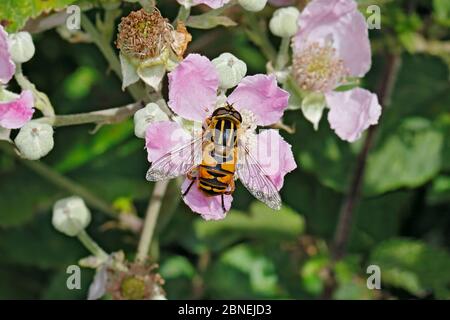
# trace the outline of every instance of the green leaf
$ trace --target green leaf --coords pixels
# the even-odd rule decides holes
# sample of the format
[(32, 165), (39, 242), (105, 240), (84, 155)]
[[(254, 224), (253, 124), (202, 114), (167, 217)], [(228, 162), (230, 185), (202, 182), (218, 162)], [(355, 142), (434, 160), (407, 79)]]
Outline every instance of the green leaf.
[(51, 224), (51, 214), (39, 215), (33, 222), (19, 228), (12, 228), (0, 231), (0, 261), (25, 266), (31, 266), (43, 269), (64, 268), (72, 264), (76, 264), (78, 260), (88, 253), (86, 251), (76, 239), (65, 236), (54, 229)]
[(54, 186), (28, 170), (22, 167), (18, 167), (13, 172), (2, 173), (0, 180), (0, 226), (8, 227), (21, 225), (31, 220), (34, 213), (40, 210), (50, 208), (53, 202), (58, 196), (58, 191)]
[[(246, 244), (240, 244), (224, 252), (214, 264), (209, 271), (205, 280), (208, 285), (208, 290), (213, 299), (230, 299), (271, 298), (282, 297), (278, 284), (278, 280), (275, 267), (271, 260), (266, 257), (258, 250)], [(239, 284), (239, 290), (236, 290), (236, 284)]]
[(423, 242), (401, 238), (397, 238), (382, 243), (372, 252), (369, 263), (377, 265), (381, 268), (381, 280), (383, 284), (403, 289), (417, 296), (421, 297), (425, 295), (430, 291), (439, 299), (450, 299), (450, 255), (444, 250), (432, 247)]
[(359, 252), (363, 253), (368, 251), (380, 242), (396, 236), (400, 232), (403, 220), (406, 218), (405, 215), (411, 213), (411, 204), (413, 192), (405, 191), (396, 191), (381, 196), (363, 199), (358, 207), (357, 207), (350, 240), (349, 249), (352, 252)]
[(436, 21), (445, 26), (450, 26), (450, 2), (446, 0), (433, 0), (434, 18), (435, 16)]
[(165, 281), (164, 288), (168, 295), (168, 299), (186, 299), (190, 298), (189, 294), (192, 289), (192, 283), (193, 279), (196, 274), (196, 271), (194, 267), (188, 259), (182, 256), (176, 255), (172, 255), (165, 259), (163, 258), (160, 269), (158, 271), (161, 275)]
[(445, 204), (450, 202), (450, 176), (446, 175), (442, 175), (434, 179), (432, 183), (431, 188), (427, 194), (427, 204), (434, 205)]
[(0, 19), (6, 22), (8, 32), (15, 32), (23, 27), (28, 19), (36, 17), (42, 13), (46, 13), (55, 10), (61, 9), (74, 2), (77, 0), (2, 0), (0, 3), (0, 10), (1, 14)]
[(226, 219), (219, 221), (211, 221), (197, 220), (194, 225), (196, 233), (199, 239), (206, 242), (210, 248), (217, 249), (244, 238), (250, 238), (257, 239), (261, 241), (279, 241), (285, 239), (289, 240), (302, 234), (305, 228), (304, 218), (291, 209), (285, 206), (279, 211), (272, 210), (262, 203), (258, 202), (254, 202), (250, 208), (250, 215), (234, 210), (229, 213)]
[(404, 187), (413, 188), (423, 184), (435, 176), (440, 170), (442, 161), (441, 157), (444, 139), (443, 135), (436, 129), (432, 127), (432, 123), (426, 119), (420, 118), (411, 118), (405, 120), (399, 128), (376, 150), (369, 156), (366, 177), (366, 190), (368, 194), (377, 194), (393, 190)]

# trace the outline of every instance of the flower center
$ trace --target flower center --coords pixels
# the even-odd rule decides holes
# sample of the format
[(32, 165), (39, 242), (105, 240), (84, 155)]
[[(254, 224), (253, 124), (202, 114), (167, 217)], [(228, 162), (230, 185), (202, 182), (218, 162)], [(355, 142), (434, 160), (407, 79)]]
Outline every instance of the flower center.
[(119, 31), (116, 45), (122, 52), (133, 57), (141, 59), (153, 58), (159, 56), (162, 51), (166, 48), (166, 44), (171, 41), (171, 34), (172, 28), (168, 20), (162, 17), (158, 9), (154, 9), (150, 14), (143, 9), (140, 10), (131, 12), (128, 16), (123, 17), (119, 25)]
[(121, 288), (121, 292), (123, 297), (130, 300), (141, 300), (145, 298), (146, 294), (146, 285), (144, 281), (133, 276), (130, 277), (126, 278), (125, 278), (122, 283)]
[(340, 81), (348, 75), (347, 71), (342, 60), (337, 57), (335, 48), (329, 43), (321, 46), (317, 43), (312, 43), (295, 55), (293, 61), (293, 74), (298, 84), (303, 90), (324, 92), (332, 90), (338, 85)]
[(255, 115), (252, 111), (245, 109), (244, 109), (240, 111), (241, 117), (242, 117), (241, 128), (246, 131), (250, 130), (251, 131), (255, 131), (257, 126), (256, 123), (257, 123), (257, 119)]

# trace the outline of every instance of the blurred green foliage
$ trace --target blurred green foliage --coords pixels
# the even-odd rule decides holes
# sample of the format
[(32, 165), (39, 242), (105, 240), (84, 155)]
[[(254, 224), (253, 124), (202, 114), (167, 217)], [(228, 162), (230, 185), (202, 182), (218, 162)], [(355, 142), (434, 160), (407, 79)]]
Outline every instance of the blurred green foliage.
[[(349, 255), (334, 266), (337, 284), (333, 297), (337, 299), (433, 298), (450, 299), (450, 99), (448, 61), (441, 54), (414, 51), (414, 35), (421, 34), (449, 42), (450, 1), (386, 1), (382, 8), (382, 30), (371, 31), (374, 50), (374, 65), (363, 85), (376, 91), (385, 61), (382, 47), (403, 51), (401, 68), (390, 106), (382, 115), (379, 134), (369, 158), (362, 200), (359, 204), (350, 237)], [(232, 210), (226, 219), (218, 222), (204, 221), (179, 202), (179, 192), (174, 184), (166, 197), (160, 217), (153, 256), (166, 283), (165, 288), (169, 298), (284, 298), (310, 299), (322, 296), (326, 277), (324, 273), (330, 262), (328, 244), (333, 237), (344, 192), (347, 188), (362, 141), (352, 144), (344, 143), (332, 133), (324, 118), (316, 132), (297, 109), (286, 113), (285, 123), (296, 126), (296, 134), (282, 133), (293, 148), (299, 168), (287, 176), (282, 193), (284, 205), (280, 212), (274, 212), (255, 200), (238, 184)], [(72, 192), (47, 180), (23, 162), (2, 152), (0, 156), (0, 298), (83, 299), (94, 273), (83, 268), (81, 290), (67, 290), (65, 284), (67, 267), (89, 254), (76, 240), (60, 234), (51, 227), (51, 208), (54, 201)], [(106, 201), (143, 214), (152, 188), (144, 179), (147, 163), (143, 141), (134, 137), (132, 120), (104, 127), (93, 134), (94, 125), (55, 129), (55, 149), (42, 161), (43, 165), (81, 185)], [(36, 55), (23, 69), (40, 90), (48, 94), (58, 114), (69, 114), (119, 106), (131, 101), (131, 97), (121, 91), (119, 80), (111, 73), (101, 53), (92, 44), (69, 44), (53, 30), (35, 36)], [(265, 59), (258, 48), (250, 42), (242, 26), (228, 28), (220, 27), (212, 31), (192, 30), (194, 49), (213, 58), (223, 51), (231, 52), (248, 63), (250, 74), (265, 71)], [(129, 231), (105, 228), (112, 218), (93, 208), (93, 220), (88, 231), (107, 251), (124, 250), (129, 257), (134, 256), (139, 236)], [(1, 17), (8, 16), (10, 31), (22, 27), (27, 16), (35, 16), (48, 9), (61, 7), (74, 1), (6, 1), (1, 2)], [(366, 269), (369, 264), (378, 264), (382, 271), (382, 291), (368, 290)], [(161, 1), (160, 10), (170, 18), (176, 17), (176, 1)], [(133, 4), (124, 4), (125, 10), (131, 10)], [(272, 8), (262, 14), (269, 17)], [(199, 14), (201, 9), (195, 8), (194, 14)]]

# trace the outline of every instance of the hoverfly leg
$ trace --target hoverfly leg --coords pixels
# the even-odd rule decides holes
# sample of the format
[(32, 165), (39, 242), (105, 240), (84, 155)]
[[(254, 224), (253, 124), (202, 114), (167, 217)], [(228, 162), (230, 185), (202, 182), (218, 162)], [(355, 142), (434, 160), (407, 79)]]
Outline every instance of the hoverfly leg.
[(221, 202), (224, 215), (227, 211), (225, 207), (224, 198), (224, 194), (221, 194)]
[(196, 180), (196, 178), (194, 177), (188, 187), (182, 195), (182, 198), (184, 198), (188, 193)]

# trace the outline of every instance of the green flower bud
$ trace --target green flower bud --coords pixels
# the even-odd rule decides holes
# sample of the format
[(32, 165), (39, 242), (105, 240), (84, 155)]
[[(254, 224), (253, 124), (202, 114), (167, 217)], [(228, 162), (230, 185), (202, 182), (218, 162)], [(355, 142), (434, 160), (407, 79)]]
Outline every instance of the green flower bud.
[(53, 132), (53, 128), (49, 125), (44, 123), (40, 123), (35, 121), (30, 121), (21, 128), (19, 133), (14, 141), (21, 154), (25, 159), (32, 160), (37, 160), (46, 155), (53, 149), (54, 145)]
[(28, 61), (33, 57), (35, 52), (35, 47), (31, 35), (27, 32), (19, 32), (8, 35), (8, 39), (9, 51), (14, 62), (19, 63), (24, 63)]
[(230, 53), (222, 53), (220, 56), (212, 60), (212, 62), (215, 66), (219, 74), (220, 86), (223, 89), (228, 89), (236, 86), (246, 74), (247, 70), (246, 63), (240, 60)]
[(86, 206), (83, 200), (80, 197), (75, 196), (59, 200), (54, 204), (53, 210), (52, 223), (55, 229), (69, 236), (74, 236), (78, 235), (81, 231), (85, 229), (91, 220), (91, 214), (89, 210)]
[(245, 10), (255, 12), (263, 10), (266, 4), (267, 4), (267, 0), (238, 0), (239, 3)]
[(156, 103), (149, 103), (143, 108), (137, 111), (134, 115), (134, 127), (135, 135), (139, 138), (145, 138), (145, 133), (147, 128), (151, 123), (161, 121), (165, 121), (169, 120), (168, 116), (164, 113)]
[(281, 8), (276, 10), (273, 15), (270, 21), (269, 26), (270, 29), (273, 34), (280, 37), (291, 37), (295, 35), (297, 31), (298, 27), (298, 20), (300, 13), (298, 9), (294, 7), (287, 7), (285, 8)]

